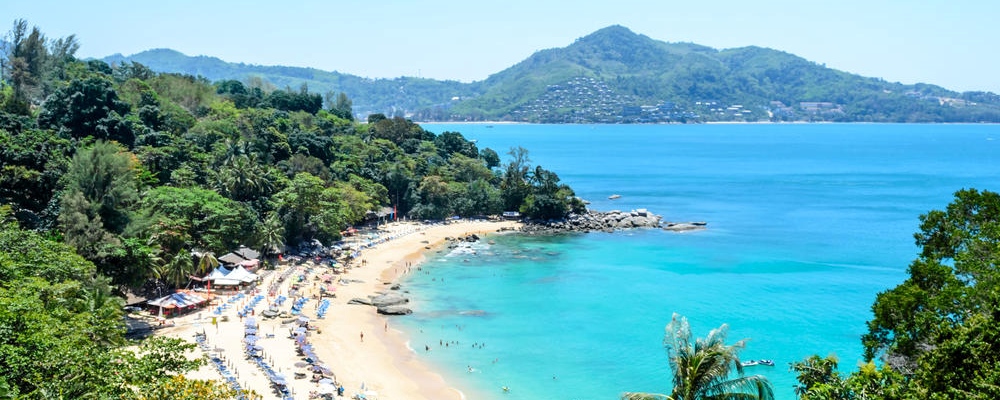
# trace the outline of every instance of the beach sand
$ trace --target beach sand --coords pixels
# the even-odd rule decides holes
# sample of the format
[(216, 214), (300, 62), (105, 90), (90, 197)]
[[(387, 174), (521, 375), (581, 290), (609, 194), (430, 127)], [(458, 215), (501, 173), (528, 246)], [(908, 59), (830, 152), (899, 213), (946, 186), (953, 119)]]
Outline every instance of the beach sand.
[[(461, 221), (447, 224), (428, 225), (398, 222), (380, 226), (380, 237), (391, 239), (364, 250), (344, 273), (333, 277), (349, 282), (336, 284), (336, 297), (331, 299), (325, 319), (315, 318), (319, 301), (312, 298), (303, 306), (302, 312), (316, 328), (307, 335), (319, 359), (331, 368), (337, 382), (343, 385), (345, 398), (368, 391), (368, 399), (463, 399), (462, 394), (419, 360), (414, 351), (408, 348), (406, 334), (394, 328), (393, 318), (407, 318), (379, 315), (373, 306), (346, 304), (353, 298), (364, 298), (389, 289), (389, 285), (423, 260), (423, 252), (441, 245), (450, 237), (460, 237), (475, 233), (481, 235), (518, 227), (517, 222)], [(233, 306), (222, 313), (229, 319), (212, 325), (212, 311), (206, 310), (173, 319), (174, 327), (161, 329), (157, 333), (193, 341), (196, 332), (204, 332), (211, 353), (222, 357), (242, 388), (254, 390), (266, 399), (280, 398), (270, 387), (268, 377), (258, 366), (244, 357), (244, 324), (237, 314), (252, 295), (244, 299), (231, 302)], [(268, 296), (268, 290), (288, 267), (297, 269), (277, 287), (277, 293), (287, 295), (289, 287), (298, 275), (306, 271), (307, 265), (294, 266), (282, 265), (264, 278), (257, 288), (267, 297), (253, 308), (259, 325), (258, 342), (264, 359), (275, 371), (285, 375), (295, 398), (308, 399), (310, 391), (318, 390), (319, 384), (307, 379), (294, 379), (295, 372), (307, 372), (302, 357), (296, 354), (295, 340), (289, 335), (295, 324), (282, 324), (283, 318), (265, 319), (259, 315), (275, 299)], [(313, 278), (329, 270), (314, 266), (303, 285), (305, 294), (311, 296), (320, 293)], [(212, 363), (185, 376), (192, 379), (223, 379)], [(278, 309), (289, 310), (293, 299), (289, 299)], [(218, 296), (223, 303), (231, 296)], [(190, 356), (201, 356), (203, 352), (198, 350)]]

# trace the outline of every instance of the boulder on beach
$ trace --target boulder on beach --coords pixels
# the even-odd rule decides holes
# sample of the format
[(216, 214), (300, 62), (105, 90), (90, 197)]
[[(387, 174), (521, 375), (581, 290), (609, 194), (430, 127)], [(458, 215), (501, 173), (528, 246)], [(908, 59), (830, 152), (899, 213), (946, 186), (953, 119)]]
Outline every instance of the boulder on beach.
[(378, 307), (377, 310), (378, 313), (384, 315), (407, 315), (412, 313), (412, 310), (403, 306), (395, 305), (393, 306)]
[(404, 297), (400, 294), (396, 293), (384, 293), (371, 298), (371, 305), (378, 307), (382, 307), (391, 306), (408, 303), (409, 299)]
[(371, 300), (367, 299), (358, 298), (354, 298), (350, 300), (349, 300), (347, 304), (355, 304), (368, 305), (372, 305), (372, 304)]

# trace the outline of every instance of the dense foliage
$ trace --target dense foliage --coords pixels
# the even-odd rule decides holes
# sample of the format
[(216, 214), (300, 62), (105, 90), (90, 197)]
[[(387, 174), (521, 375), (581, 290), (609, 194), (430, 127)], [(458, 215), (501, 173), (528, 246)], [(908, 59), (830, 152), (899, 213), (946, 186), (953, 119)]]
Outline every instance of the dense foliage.
[[(193, 369), (202, 364), (200, 359), (190, 360), (184, 355), (195, 346), (182, 340), (158, 337), (136, 344), (125, 339), (121, 299), (113, 295), (107, 279), (96, 275), (96, 266), (76, 253), (74, 248), (45, 238), (33, 231), (24, 230), (11, 220), (10, 205), (0, 207), (0, 285), (0, 398), (50, 399), (55, 398), (93, 398), (98, 399), (169, 398), (155, 395), (178, 385), (176, 375)], [(187, 381), (191, 386), (212, 392), (225, 392), (225, 386), (210, 382)]]
[(191, 252), (223, 253), (241, 243), (271, 253), (306, 240), (335, 241), (348, 226), (365, 222), (388, 206), (399, 216), (421, 219), (496, 215), (504, 211), (519, 211), (529, 218), (557, 219), (582, 206), (555, 173), (529, 164), (526, 149), (512, 149), (510, 163), (502, 166), (497, 151), (479, 148), (456, 131), (435, 134), (404, 118), (373, 114), (364, 123), (353, 120), (352, 101), (343, 93), (319, 96), (303, 85), (297, 90), (278, 90), (259, 80), (210, 82), (203, 78), (156, 72), (134, 61), (111, 65), (98, 61), (76, 61), (74, 38), (49, 41), (35, 28), (27, 35), (25, 21), (17, 21), (3, 56), (3, 84), (0, 94), (0, 202), (10, 205), (23, 227), (44, 231), (72, 246), (116, 286), (124, 289), (151, 277), (179, 285), (197, 264)]
[(872, 308), (875, 317), (868, 323), (869, 331), (863, 338), (866, 359), (882, 361), (882, 368), (871, 362), (845, 378), (836, 373), (836, 359), (814, 357), (792, 365), (799, 375), (801, 397), (811, 399), (1000, 399), (1000, 272), (997, 267), (1000, 254), (1000, 193), (967, 189), (956, 192), (954, 201), (943, 210), (934, 210), (920, 217), (920, 231), (914, 235), (922, 254), (909, 266), (909, 278), (895, 288), (879, 294)]
[(262, 77), (276, 86), (298, 87), (304, 84), (330, 93), (345, 92), (355, 99), (354, 110), (360, 114), (414, 115), (418, 120), (508, 120), (547, 123), (578, 122), (601, 123), (735, 121), (944, 122), (1000, 122), (1000, 96), (983, 92), (956, 93), (930, 84), (905, 85), (835, 70), (784, 52), (755, 46), (721, 50), (689, 43), (666, 43), (636, 34), (621, 26), (610, 26), (583, 37), (567, 47), (539, 51), (522, 62), (478, 82), (464, 83), (405, 77), (390, 79), (368, 79), (342, 73), (290, 67), (269, 67), (227, 63), (210, 57), (188, 57), (170, 50), (152, 50), (127, 57), (115, 56), (104, 59), (109, 62), (137, 61), (163, 72), (200, 74), (215, 80)]

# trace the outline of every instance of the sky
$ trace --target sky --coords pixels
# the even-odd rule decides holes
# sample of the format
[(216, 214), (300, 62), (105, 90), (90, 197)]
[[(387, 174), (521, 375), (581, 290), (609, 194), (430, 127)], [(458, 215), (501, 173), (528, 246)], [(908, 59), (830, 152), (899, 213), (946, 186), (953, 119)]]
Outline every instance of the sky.
[(668, 42), (690, 42), (721, 49), (754, 45), (784, 51), (831, 68), (903, 84), (932, 83), (956, 91), (982, 90), (1000, 93), (1000, 22), (1000, 0), (840, 0), (836, 1), (784, 0), (689, 0), (545, 1), (541, 0), (463, 1), (438, 0), (404, 1), (309, 0), (305, 1), (207, 0), (136, 1), (106, 0), (68, 1), (42, 0), (0, 0), (0, 32), (8, 32), (15, 19), (23, 19), (53, 39), (75, 34), (81, 45), (77, 58), (100, 58), (117, 53), (128, 55), (155, 48), (170, 48), (192, 56), (207, 55), (231, 62), (309, 67), (373, 78), (409, 76), (470, 82), (484, 79), (519, 62), (539, 50), (567, 46), (579, 38), (609, 25), (621, 25), (653, 39)]

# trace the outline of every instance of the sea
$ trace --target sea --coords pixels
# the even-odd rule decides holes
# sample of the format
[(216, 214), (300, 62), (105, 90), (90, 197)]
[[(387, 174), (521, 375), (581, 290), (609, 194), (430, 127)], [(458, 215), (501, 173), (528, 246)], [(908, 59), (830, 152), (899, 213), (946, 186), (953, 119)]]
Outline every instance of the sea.
[(864, 355), (861, 343), (876, 295), (901, 283), (919, 251), (914, 240), (921, 214), (946, 207), (960, 188), (1000, 191), (1000, 125), (841, 124), (574, 125), (474, 124), (425, 124), (424, 128), (436, 133), (453, 131), (496, 151), (505, 163), (512, 147), (526, 148), (531, 164), (553, 171), (596, 211), (646, 209), (674, 222), (703, 221), (708, 229), (681, 233), (652, 229), (539, 236), (493, 235), (471, 246), (435, 249), (403, 282), (415, 312), (394, 322), (409, 335), (409, 345), (418, 356), (470, 399), (615, 399), (630, 391), (669, 393), (672, 383), (667, 354), (663, 346), (664, 328), (675, 313), (687, 318), (697, 338), (726, 324), (729, 344), (747, 338), (742, 360), (772, 359), (776, 365), (747, 367), (744, 372), (768, 377), (778, 399), (794, 399), (795, 376), (789, 364), (815, 354), (838, 356), (842, 372), (854, 371)]

